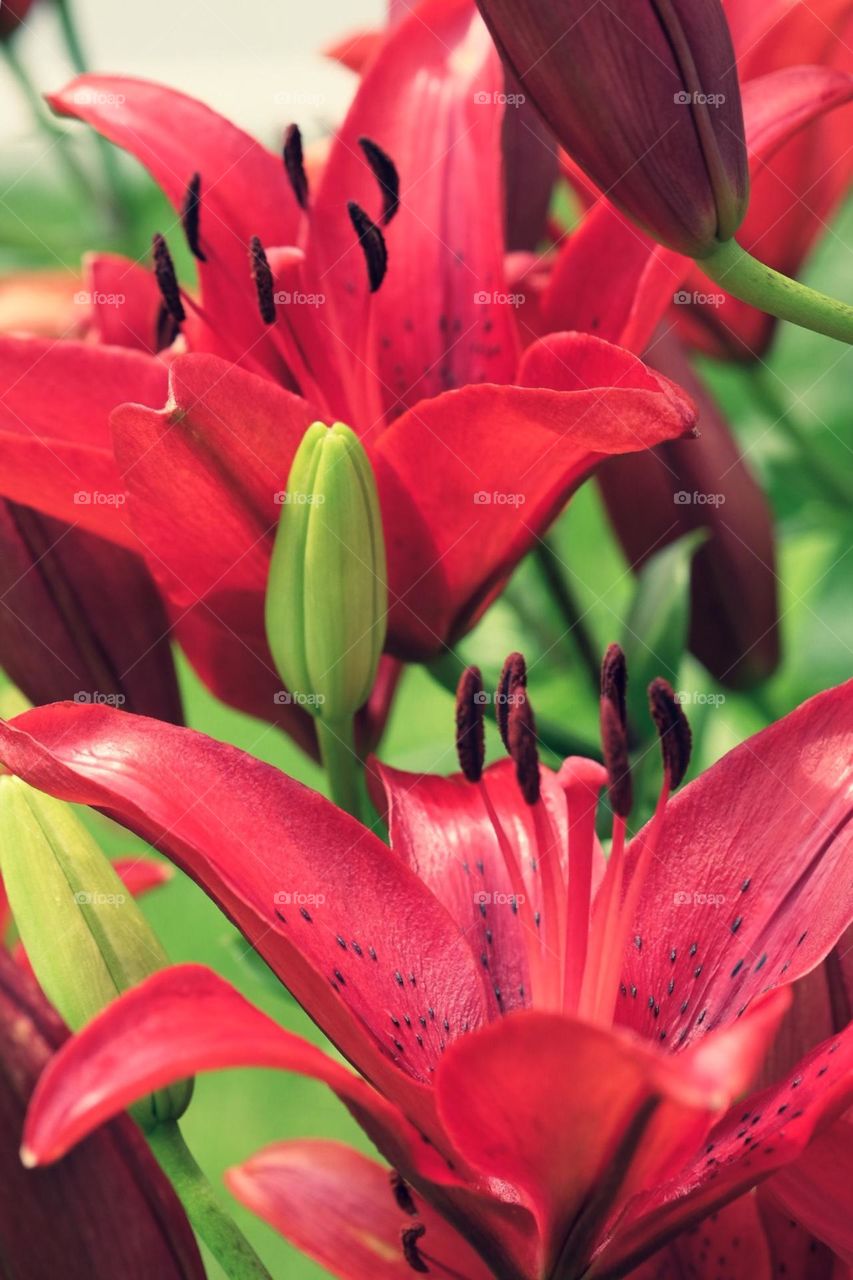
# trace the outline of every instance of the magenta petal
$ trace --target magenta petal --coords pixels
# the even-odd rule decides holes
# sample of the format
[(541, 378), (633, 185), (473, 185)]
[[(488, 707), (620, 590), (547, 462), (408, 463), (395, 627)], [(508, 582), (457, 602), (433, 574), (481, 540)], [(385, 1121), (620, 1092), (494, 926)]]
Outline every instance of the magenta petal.
[(163, 850), (215, 899), (345, 1055), (425, 1127), (434, 1128), (432, 1095), (426, 1084), (446, 1042), (483, 1023), (493, 1007), (493, 996), (469, 948), (459, 945), (459, 928), (422, 882), (377, 837), (319, 795), (249, 755), (197, 733), (107, 708), (62, 704), (32, 711), (0, 728), (0, 757), (8, 768), (47, 792), (101, 808)]
[(769, 988), (790, 983), (820, 963), (851, 921), (851, 894), (839, 888), (848, 884), (853, 832), (850, 780), (853, 775), (852, 727), (853, 681), (817, 696), (733, 750), (678, 794), (667, 807), (658, 851), (641, 890), (633, 931), (642, 942), (627, 949), (622, 982), (640, 993), (636, 999), (620, 997), (616, 1019), (651, 1041), (665, 1031), (667, 1043), (676, 1047), (704, 1036), (709, 1029), (735, 1022), (743, 1008)]
[(401, 1208), (395, 1196), (390, 1170), (339, 1142), (306, 1140), (277, 1143), (253, 1156), (243, 1164), (228, 1171), (225, 1180), (234, 1196), (327, 1270), (346, 1280), (406, 1280), (413, 1274), (403, 1256), (401, 1231), (421, 1223), (426, 1229), (419, 1245), (430, 1268), (443, 1275), (445, 1267), (464, 1280), (487, 1280), (492, 1275), (470, 1245), (411, 1188), (406, 1188), (408, 1209)]

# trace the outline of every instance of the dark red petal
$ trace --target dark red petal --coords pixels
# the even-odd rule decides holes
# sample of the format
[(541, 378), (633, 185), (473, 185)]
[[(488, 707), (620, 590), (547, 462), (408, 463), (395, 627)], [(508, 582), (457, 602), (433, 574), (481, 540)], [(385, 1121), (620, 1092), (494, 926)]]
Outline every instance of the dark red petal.
[(24, 1168), (18, 1155), (26, 1107), (37, 1078), (67, 1033), (31, 979), (0, 948), (0, 1175), (4, 1191), (0, 1201), (0, 1245), (4, 1274), (24, 1280), (61, 1276), (67, 1280), (146, 1280), (153, 1275), (168, 1280), (203, 1280), (205, 1274), (193, 1236), (172, 1188), (159, 1169), (137, 1127), (126, 1117), (119, 1117), (75, 1151), (59, 1167), (35, 1172)]
[(166, 853), (207, 890), (345, 1055), (380, 1087), (405, 1101), (407, 1112), (427, 1129), (434, 1129), (432, 1094), (425, 1086), (445, 1044), (484, 1021), (493, 1000), (469, 948), (459, 945), (459, 928), (422, 882), (376, 836), (322, 797), (257, 759), (198, 733), (110, 709), (62, 704), (35, 710), (0, 728), (0, 760), (30, 783), (61, 797), (100, 807)]
[(847, 891), (852, 834), (850, 797), (853, 681), (812, 698), (792, 713), (733, 750), (675, 797), (667, 808), (658, 849), (642, 887), (633, 930), (639, 943), (629, 946), (622, 977), (623, 987), (638, 989), (637, 999), (619, 998), (616, 1019), (652, 1041), (664, 1033), (671, 1049), (703, 1036), (710, 1028), (731, 1023), (762, 991), (791, 982), (820, 963), (851, 920), (851, 894)]
[[(376, 219), (381, 206), (379, 189), (357, 142), (363, 135), (380, 145), (395, 163), (400, 178), (401, 204), (392, 224), (383, 229), (388, 249), (389, 272), (370, 305), (386, 411), (394, 414), (424, 398), (472, 382), (508, 382), (516, 366), (515, 316), (504, 285), (501, 174), (501, 127), (504, 78), (497, 54), (469, 0), (428, 0), (400, 22), (371, 63), (329, 157), (313, 205), (307, 248), (309, 277), (328, 298), (329, 322), (350, 349), (365, 324), (366, 273), (346, 211), (345, 200), (354, 200)], [(362, 379), (365, 373), (355, 358), (352, 367)]]
[(161, 405), (166, 397), (167, 371), (163, 362), (142, 353), (88, 343), (0, 337), (0, 446), (4, 459), (2, 495), (136, 549), (124, 506), (124, 485), (114, 462), (109, 428), (109, 413), (120, 402), (130, 398), (149, 405)]
[(165, 609), (142, 559), (119, 545), (18, 504), (0, 502), (0, 661), (13, 683), (35, 704), (62, 700), (101, 701), (166, 720), (180, 723), (182, 715)]
[(345, 1280), (408, 1280), (413, 1274), (402, 1256), (401, 1231), (417, 1223), (426, 1227), (418, 1247), (429, 1260), (428, 1268), (442, 1274), (445, 1267), (466, 1280), (487, 1280), (492, 1274), (467, 1242), (415, 1192), (408, 1191), (417, 1219), (401, 1210), (392, 1191), (390, 1170), (341, 1143), (321, 1140), (282, 1142), (263, 1150), (226, 1174), (226, 1182), (234, 1196), (327, 1270)]
[(690, 432), (694, 421), (693, 405), (677, 388), (626, 352), (587, 334), (558, 334), (538, 342), (525, 353), (519, 371), (519, 387), (468, 387), (421, 403), (393, 423), (377, 443), (375, 459), (388, 547), (390, 595), (389, 646), (401, 656), (424, 658), (471, 627), (538, 536), (546, 528), (583, 477), (607, 454), (635, 451)]
[(168, 407), (156, 411), (139, 405), (123, 405), (113, 413), (116, 458), (128, 490), (128, 510), (153, 575), (170, 606), (177, 635), (198, 672), (220, 698), (268, 720), (281, 721), (307, 745), (314, 732), (303, 709), (282, 700), (282, 684), (269, 653), (264, 626), (264, 603), (270, 555), (290, 464), (305, 429), (318, 415), (307, 402), (263, 379), (206, 354), (178, 357), (170, 366)]

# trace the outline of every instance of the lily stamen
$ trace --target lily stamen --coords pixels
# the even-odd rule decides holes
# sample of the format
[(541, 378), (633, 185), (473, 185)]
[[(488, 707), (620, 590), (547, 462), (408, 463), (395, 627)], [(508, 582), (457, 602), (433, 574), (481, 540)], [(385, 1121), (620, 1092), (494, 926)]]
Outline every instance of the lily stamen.
[(305, 169), (301, 133), (296, 123), (290, 123), (285, 132), (283, 150), (283, 161), (286, 174), (295, 198), (303, 211), (307, 211), (309, 203), (309, 186)]

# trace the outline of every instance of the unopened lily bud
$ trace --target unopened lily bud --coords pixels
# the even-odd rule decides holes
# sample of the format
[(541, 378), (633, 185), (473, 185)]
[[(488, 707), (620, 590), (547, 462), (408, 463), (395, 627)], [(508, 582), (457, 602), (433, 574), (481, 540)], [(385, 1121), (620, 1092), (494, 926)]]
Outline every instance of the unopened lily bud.
[(353, 430), (338, 422), (330, 427), (318, 422), (307, 429), (290, 470), (270, 570), (266, 602), (266, 633), (276, 665), (291, 695), (324, 721), (332, 723), (346, 721), (365, 703), (373, 685), (386, 633), (387, 587), (383, 530), (375, 479), (367, 455)]
[[(120, 994), (168, 964), (168, 959), (151, 927), (112, 866), (68, 804), (39, 792), (14, 776), (0, 776), (0, 869), (15, 923), (35, 975), (44, 992), (71, 1030), (78, 1030)], [(131, 1108), (133, 1116), (146, 1128), (181, 1115), (189, 1104), (193, 1082), (186, 1081), (154, 1093)]]
[(477, 0), (503, 58), (568, 153), (606, 195), (661, 243), (699, 259), (733, 236), (745, 214), (748, 201), (748, 169), (738, 77), (730, 35), (720, 0), (609, 0), (608, 4), (577, 0)]

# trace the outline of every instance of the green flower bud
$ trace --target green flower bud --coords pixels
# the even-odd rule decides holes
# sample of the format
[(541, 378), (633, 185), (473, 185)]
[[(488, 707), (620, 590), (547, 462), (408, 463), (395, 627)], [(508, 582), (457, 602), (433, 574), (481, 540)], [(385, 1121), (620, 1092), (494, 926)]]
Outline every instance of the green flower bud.
[[(15, 923), (34, 973), (44, 992), (72, 1031), (78, 1030), (121, 993), (170, 963), (151, 927), (113, 867), (68, 804), (39, 792), (16, 777), (4, 776), (0, 778), (0, 869)], [(144, 1128), (181, 1116), (192, 1095), (192, 1080), (163, 1089), (136, 1104), (130, 1111)]]
[(375, 478), (365, 450), (352, 430), (339, 422), (329, 427), (319, 421), (308, 428), (297, 451), (289, 474), (270, 570), (266, 602), (266, 628), (272, 655), (290, 695), (328, 724), (347, 721), (370, 696), (386, 634), (387, 584), (383, 531)]

